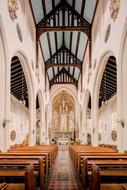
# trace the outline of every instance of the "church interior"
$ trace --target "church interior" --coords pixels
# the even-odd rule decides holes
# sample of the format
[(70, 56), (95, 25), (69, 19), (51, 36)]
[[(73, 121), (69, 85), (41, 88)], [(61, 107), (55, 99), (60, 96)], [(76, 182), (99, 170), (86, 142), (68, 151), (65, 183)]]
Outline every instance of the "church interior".
[(127, 190), (127, 104), (127, 37), (127, 0), (5, 0), (0, 2), (0, 98), (1, 102), (0, 109), (0, 190), (110, 190)]

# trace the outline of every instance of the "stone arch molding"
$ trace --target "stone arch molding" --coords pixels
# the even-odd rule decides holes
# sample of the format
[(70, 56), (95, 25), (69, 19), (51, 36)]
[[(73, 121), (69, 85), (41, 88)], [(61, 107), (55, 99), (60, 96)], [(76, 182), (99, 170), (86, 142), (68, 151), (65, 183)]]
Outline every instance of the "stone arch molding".
[(92, 121), (91, 125), (92, 125), (95, 130), (94, 132), (93, 139), (93, 145), (98, 145), (98, 126), (97, 128), (98, 124), (98, 103), (99, 91), (100, 87), (103, 74), (105, 67), (110, 56), (114, 56), (116, 59), (116, 65), (117, 63), (117, 57), (113, 51), (111, 50), (106, 50), (100, 57), (100, 59), (98, 61), (98, 68), (96, 70), (95, 77), (94, 75), (95, 79), (93, 85), (92, 91), (93, 103), (92, 102), (93, 107), (91, 115)]
[(40, 120), (41, 123), (40, 134), (40, 141), (41, 145), (43, 143), (45, 143), (45, 129), (46, 131), (45, 126), (45, 108), (43, 95), (41, 90), (39, 89), (36, 94), (36, 98), (38, 96), (40, 108), (40, 113), (41, 119), (40, 117), (41, 122)]
[(78, 106), (77, 101), (77, 100), (75, 92), (69, 89), (70, 88), (64, 88), (62, 87), (57, 89), (51, 93), (51, 100), (50, 101), (52, 105), (52, 102), (55, 96), (61, 92), (62, 91), (67, 91), (73, 98), (74, 99), (76, 108), (77, 108), (77, 104)]
[[(78, 115), (78, 101), (76, 97), (76, 95), (74, 91), (66, 87), (62, 88), (64, 87), (61, 87), (57, 89), (51, 93), (50, 103), (50, 107), (52, 110), (52, 106), (51, 106), (53, 101), (56, 95), (57, 96), (60, 92), (64, 91), (68, 92), (73, 98), (74, 99), (75, 111), (75, 116)], [(74, 118), (76, 119), (76, 124), (78, 120), (78, 118)]]
[(91, 95), (91, 93), (89, 89), (86, 89), (85, 95), (83, 100), (82, 115), (82, 133), (84, 134), (83, 141), (84, 144), (87, 144), (87, 109), (89, 98)]
[(96, 97), (96, 101), (93, 102), (93, 104), (95, 108), (96, 104), (98, 104), (97, 98), (98, 96), (100, 87), (103, 74), (105, 67), (110, 56), (114, 56), (116, 59), (116, 65), (117, 63), (117, 58), (114, 52), (110, 50), (106, 50), (102, 55), (98, 61), (98, 68), (96, 69), (95, 78), (94, 83), (93, 81), (92, 96), (93, 94), (92, 98), (93, 96), (95, 100)]
[(119, 50), (118, 67), (118, 88), (119, 86), (118, 95), (118, 117), (123, 120), (124, 120), (124, 128), (120, 127), (121, 131), (120, 132), (120, 142), (119, 149), (120, 151), (124, 151), (126, 149), (127, 143), (126, 139), (127, 129), (127, 118), (126, 120), (127, 110), (126, 106), (127, 98), (127, 65), (127, 32), (127, 16), (124, 24), (122, 36)]
[[(125, 102), (126, 104), (127, 94), (127, 93), (124, 88), (126, 88), (126, 84), (127, 76), (126, 78), (127, 68), (127, 63), (126, 65), (127, 59), (127, 17), (124, 25), (124, 27), (123, 32), (121, 40), (119, 55), (118, 64), (118, 69), (119, 73), (118, 77), (119, 77), (118, 79), (119, 83), (119, 87), (121, 87), (121, 90), (118, 91), (120, 99), (119, 100), (120, 104), (122, 104), (123, 106)], [(121, 117), (125, 116), (126, 118), (127, 110), (127, 109), (120, 108), (120, 105), (119, 106), (119, 116)]]
[(32, 73), (29, 66), (30, 65), (29, 62), (28, 58), (25, 53), (21, 50), (17, 50), (17, 51), (13, 53), (12, 57), (17, 56), (22, 66), (26, 80), (28, 89), (29, 105), (29, 132), (28, 137), (29, 145), (31, 145), (35, 144), (35, 133), (33, 132), (35, 129), (35, 120), (36, 122), (35, 118), (36, 114), (35, 116), (35, 109), (36, 109), (35, 105), (35, 101), (34, 97), (35, 93), (34, 81), (33, 80)]
[(8, 119), (9, 118), (10, 106), (10, 100), (9, 89), (9, 85), (7, 77), (9, 76), (9, 53), (8, 49), (7, 40), (4, 28), (4, 25), (2, 21), (1, 14), (0, 17), (0, 64), (0, 78), (1, 78), (0, 82), (0, 86), (2, 90), (0, 94), (1, 103), (0, 110), (0, 132), (1, 136), (0, 141), (0, 149), (3, 150), (7, 150), (8, 146), (8, 141), (9, 135), (7, 129), (8, 128), (3, 128), (3, 125), (4, 119)]
[(28, 88), (28, 92), (30, 96), (29, 95), (30, 99), (30, 103), (31, 102), (33, 98), (35, 93), (34, 90), (35, 89), (34, 86), (34, 80), (32, 74), (31, 68), (28, 66), (30, 65), (27, 55), (21, 50), (17, 50), (17, 51), (13, 53), (12, 57), (16, 56), (18, 57), (23, 69), (25, 77), (27, 82)]

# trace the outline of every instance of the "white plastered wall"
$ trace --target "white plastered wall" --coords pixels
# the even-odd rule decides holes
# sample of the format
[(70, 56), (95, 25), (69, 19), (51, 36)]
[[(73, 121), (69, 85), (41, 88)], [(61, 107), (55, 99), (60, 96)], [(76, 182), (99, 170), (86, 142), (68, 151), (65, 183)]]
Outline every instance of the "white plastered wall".
[[(41, 53), (39, 55), (38, 62), (39, 68), (36, 69), (36, 36), (34, 23), (30, 7), (28, 1), (24, 1), (25, 3), (25, 15), (21, 10), (20, 4), (19, 6), (19, 14), (16, 20), (11, 20), (8, 9), (7, 1), (0, 1), (0, 43), (2, 48), (0, 57), (2, 63), (2, 67), (0, 69), (1, 76), (2, 80), (0, 82), (0, 86), (2, 90), (1, 96), (2, 108), (0, 115), (1, 118), (0, 125), (3, 125), (4, 118), (7, 121), (4, 129), (1, 128), (0, 149), (5, 150), (9, 148), (10, 144), (14, 144), (19, 142), (18, 140), (10, 143), (10, 127), (13, 128), (13, 126), (11, 123), (11, 111), (10, 106), (12, 106), (12, 111), (14, 104), (18, 106), (17, 102), (13, 102), (13, 106), (10, 96), (10, 76), (11, 60), (13, 56), (17, 56), (19, 59), (23, 68), (28, 87), (29, 98), (29, 110), (27, 116), (29, 127), (29, 144), (36, 144), (36, 105), (35, 107), (36, 100), (36, 95), (39, 89), (42, 93), (41, 98), (43, 98), (43, 112), (45, 112), (45, 79), (44, 74), (45, 76), (42, 58)], [(22, 36), (23, 40), (21, 43), (19, 39), (16, 28), (17, 23), (19, 24), (22, 32)], [(23, 110), (19, 108), (20, 109), (19, 113)], [(14, 116), (17, 117), (17, 112)], [(18, 133), (22, 133), (19, 130)], [(32, 35), (31, 33), (32, 30)], [(19, 122), (20, 122), (20, 117)], [(22, 139), (23, 140), (24, 136)]]
[[(95, 17), (93, 24), (92, 33), (92, 68), (90, 72), (89, 70), (90, 76), (89, 85), (88, 82), (88, 78), (87, 65), (84, 59), (84, 63), (83, 72), (87, 75), (84, 75), (83, 82), (83, 93), (82, 97), (84, 97), (88, 88), (91, 93), (92, 105), (92, 128), (95, 128), (95, 133), (94, 133), (92, 142), (95, 146), (99, 143), (98, 138), (99, 126), (98, 124), (102, 117), (107, 120), (109, 129), (108, 130), (108, 138), (104, 140), (106, 144), (110, 143), (111, 144), (117, 144), (119, 150), (122, 151), (126, 148), (127, 142), (125, 139), (126, 127), (122, 128), (118, 123), (112, 123), (112, 118), (115, 113), (117, 118), (124, 119), (127, 114), (126, 107), (127, 92), (126, 91), (126, 74), (123, 75), (123, 70), (125, 74), (127, 71), (125, 66), (125, 62), (127, 58), (126, 53), (127, 46), (124, 44), (125, 40), (125, 28), (127, 25), (127, 23), (125, 24), (127, 13), (126, 9), (127, 1), (125, 0), (120, 1), (120, 8), (117, 19), (113, 21), (110, 15), (109, 6), (109, 1), (104, 1), (106, 2), (100, 0), (97, 9)], [(110, 56), (114, 56), (116, 58), (117, 70), (117, 97), (109, 102), (110, 106), (105, 109), (107, 110), (102, 110), (98, 111), (98, 93), (101, 80), (105, 65), (107, 61)], [(109, 24), (111, 24), (111, 30), (108, 41), (106, 43), (104, 42), (106, 30)], [(111, 132), (114, 128), (117, 132), (117, 141), (112, 141), (111, 136)], [(95, 67), (93, 66), (96, 58), (96, 63)], [(82, 105), (84, 105), (84, 100), (82, 98)], [(122, 54), (125, 50), (124, 55)], [(123, 33), (124, 30), (124, 35)], [(124, 94), (124, 99), (123, 97)]]

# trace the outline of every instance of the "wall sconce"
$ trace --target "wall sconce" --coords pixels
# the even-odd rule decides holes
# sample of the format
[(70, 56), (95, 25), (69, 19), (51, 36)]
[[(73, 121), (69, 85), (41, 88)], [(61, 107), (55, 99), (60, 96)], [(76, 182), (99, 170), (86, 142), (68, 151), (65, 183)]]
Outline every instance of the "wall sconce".
[(3, 128), (5, 128), (6, 124), (11, 121), (8, 119), (4, 119), (3, 122)]
[(124, 128), (125, 122), (123, 119), (115, 121), (118, 123)]

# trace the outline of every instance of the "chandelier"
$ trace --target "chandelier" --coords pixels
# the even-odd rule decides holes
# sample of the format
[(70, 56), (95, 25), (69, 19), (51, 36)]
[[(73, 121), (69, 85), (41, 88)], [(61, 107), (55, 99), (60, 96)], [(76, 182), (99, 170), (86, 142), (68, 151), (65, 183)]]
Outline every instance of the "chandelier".
[(104, 72), (104, 93), (102, 102), (102, 106), (106, 106), (108, 102), (107, 99), (106, 90), (107, 90), (106, 77), (106, 69)]

